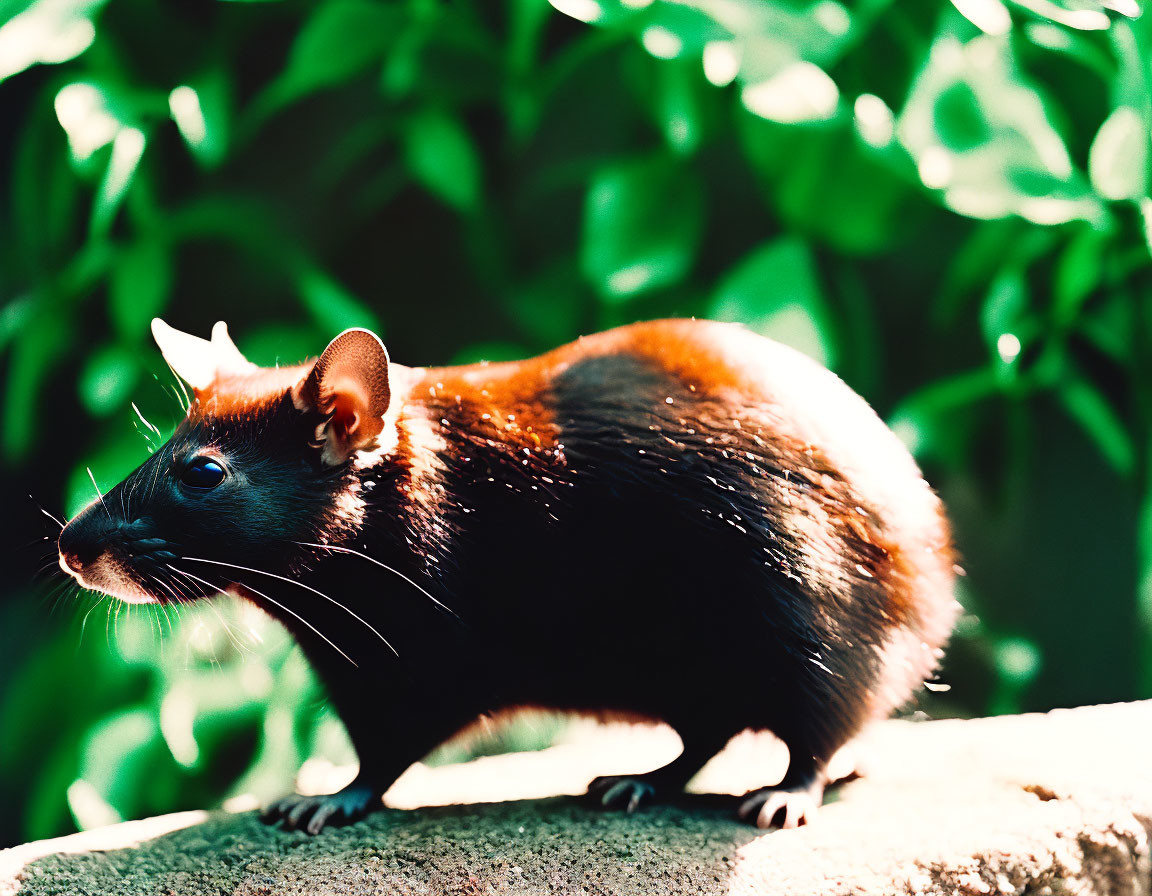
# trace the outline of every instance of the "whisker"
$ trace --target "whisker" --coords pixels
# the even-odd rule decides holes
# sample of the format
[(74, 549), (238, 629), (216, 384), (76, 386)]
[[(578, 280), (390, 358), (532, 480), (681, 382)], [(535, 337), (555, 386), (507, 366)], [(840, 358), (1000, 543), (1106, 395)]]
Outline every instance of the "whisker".
[[(259, 597), (278, 607), (293, 616), (305, 625), (351, 663), (354, 667), (359, 668), (358, 664), (332, 641), (309, 622), (293, 610), (246, 584), (237, 583)], [(217, 592), (222, 592), (221, 588), (192, 574), (169, 565), (170, 568), (201, 583)]]
[(181, 559), (227, 567), (267, 576), (300, 587), (321, 597), (342, 609), (369, 629), (397, 656), (400, 655), (386, 638), (369, 623), (348, 607), (332, 597), (307, 584), (273, 573), (245, 566), (201, 558), (186, 556)]
[[(227, 619), (217, 606), (215, 602), (207, 601), (206, 604), (216, 616), (226, 634), (239, 654), (244, 655), (248, 653), (248, 647), (241, 642), (237, 637)], [(171, 571), (185, 575), (182, 571), (168, 567)], [(173, 585), (179, 584), (174, 580), (171, 580)]]
[(94, 487), (99, 497), (101, 503), (110, 521), (114, 519), (113, 518), (104, 499), (104, 495), (100, 491), (90, 467), (86, 467), (87, 471)]
[(40, 512), (59, 526), (62, 531), (65, 527), (65, 524), (55, 516), (42, 507), (30, 493), (29, 498), (36, 504)]
[(186, 412), (190, 409), (191, 401), (185, 388), (183, 382), (172, 366), (166, 360), (165, 362), (173, 376), (184, 400), (181, 404), (182, 411)]
[[(141, 422), (162, 442), (163, 437), (159, 429), (149, 421), (147, 420), (134, 402), (132, 402), (131, 407)], [(146, 435), (146, 440), (151, 444), (151, 437)]]
[(109, 595), (103, 593), (92, 605), (85, 614), (82, 620), (80, 636), (77, 650), (78, 652), (82, 644), (84, 635), (88, 619), (91, 614)]
[(461, 617), (427, 590), (402, 572), (369, 555), (347, 547), (304, 542), (296, 542), (298, 545), (322, 549), (356, 556), (366, 560), (392, 573), (414, 587), (444, 611), (459, 619)]
[(69, 586), (75, 584), (73, 580), (69, 577), (63, 577), (62, 580), (56, 582), (46, 591), (40, 594), (39, 598), (42, 605), (52, 603), (49, 612), (50, 616), (55, 614), (64, 596), (68, 592)]

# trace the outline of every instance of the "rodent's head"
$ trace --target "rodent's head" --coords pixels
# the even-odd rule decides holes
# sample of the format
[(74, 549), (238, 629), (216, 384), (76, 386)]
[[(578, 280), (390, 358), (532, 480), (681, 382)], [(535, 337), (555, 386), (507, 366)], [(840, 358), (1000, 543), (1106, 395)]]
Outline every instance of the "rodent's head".
[(157, 319), (152, 329), (166, 360), (196, 394), (186, 416), (168, 442), (114, 489), (78, 513), (62, 530), (58, 543), (60, 567), (84, 586), (132, 602), (174, 602), (204, 596), (237, 581), (232, 574), (246, 567), (284, 573), (302, 543), (323, 541), (360, 523), (364, 507), (358, 503), (353, 463), (381, 445), (390, 398), (388, 356), (378, 337), (366, 330), (347, 330), (335, 339), (316, 362), (288, 368), (259, 368), (246, 361), (232, 342), (222, 321), (215, 326), (211, 342), (178, 332)]

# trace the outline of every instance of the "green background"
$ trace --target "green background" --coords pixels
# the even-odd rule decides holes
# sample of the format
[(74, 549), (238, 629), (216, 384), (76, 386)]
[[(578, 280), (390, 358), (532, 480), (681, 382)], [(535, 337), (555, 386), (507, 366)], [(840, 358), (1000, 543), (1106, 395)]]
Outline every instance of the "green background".
[[(148, 456), (147, 420), (166, 433), (180, 415), (173, 380), (148, 337), (153, 315), (203, 337), (220, 318), (254, 362), (300, 361), (347, 325), (372, 326), (402, 364), (518, 358), (613, 324), (673, 314), (733, 319), (818, 357), (867, 398), (908, 444), (950, 508), (966, 573), (959, 590), (966, 608), (942, 680), (952, 688), (921, 703), (933, 715), (975, 715), (1152, 696), (1152, 555), (1149, 243), (1150, 26), (1133, 0), (963, 0), (913, 3), (884, 0), (440, 0), (280, 2), (0, 0), (0, 453), (6, 569), (0, 614), (0, 843), (287, 788), (304, 759), (348, 760), (348, 744), (297, 650), (254, 610), (222, 602), (184, 613), (117, 608), (68, 586), (55, 566), (52, 515), (70, 514), (106, 488)], [(471, 750), (539, 747), (555, 728), (512, 730)]]

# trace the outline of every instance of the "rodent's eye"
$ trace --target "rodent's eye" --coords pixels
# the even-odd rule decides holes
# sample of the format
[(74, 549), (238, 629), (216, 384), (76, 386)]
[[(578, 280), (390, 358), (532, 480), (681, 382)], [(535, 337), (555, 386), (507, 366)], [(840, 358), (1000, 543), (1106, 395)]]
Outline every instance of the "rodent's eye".
[(214, 488), (224, 480), (226, 474), (222, 465), (213, 459), (206, 457), (197, 457), (190, 462), (181, 475), (181, 480), (184, 485), (192, 489), (205, 490)]

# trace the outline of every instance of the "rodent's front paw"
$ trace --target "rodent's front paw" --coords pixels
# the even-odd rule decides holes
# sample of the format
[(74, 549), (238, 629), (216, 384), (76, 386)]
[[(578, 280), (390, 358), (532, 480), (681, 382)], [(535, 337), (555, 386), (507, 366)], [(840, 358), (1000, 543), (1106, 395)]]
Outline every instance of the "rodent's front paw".
[(262, 814), (262, 818), (269, 823), (283, 822), (284, 828), (292, 830), (303, 830), (311, 834), (318, 834), (326, 825), (341, 825), (354, 822), (380, 807), (380, 795), (368, 787), (353, 784), (334, 794), (307, 796), (292, 794), (270, 805)]
[(653, 784), (646, 781), (641, 777), (613, 776), (605, 776), (593, 779), (588, 789), (588, 796), (600, 806), (607, 809), (617, 809), (631, 813), (643, 806), (654, 802), (657, 796), (657, 791)]
[(823, 794), (823, 786), (810, 786), (798, 788), (780, 788), (768, 787), (750, 792), (741, 801), (738, 811), (739, 818), (763, 829), (777, 825), (788, 830), (811, 822), (815, 819)]

